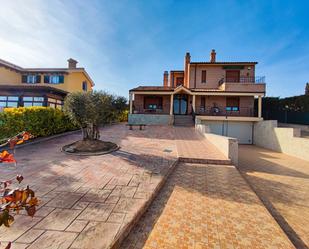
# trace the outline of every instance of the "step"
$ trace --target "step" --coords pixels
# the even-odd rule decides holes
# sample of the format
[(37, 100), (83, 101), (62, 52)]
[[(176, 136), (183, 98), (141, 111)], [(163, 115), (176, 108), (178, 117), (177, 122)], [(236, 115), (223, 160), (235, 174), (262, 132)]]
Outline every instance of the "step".
[(197, 158), (193, 158), (179, 157), (179, 162), (189, 163), (204, 164), (224, 165), (232, 165), (232, 163), (230, 159), (217, 159)]

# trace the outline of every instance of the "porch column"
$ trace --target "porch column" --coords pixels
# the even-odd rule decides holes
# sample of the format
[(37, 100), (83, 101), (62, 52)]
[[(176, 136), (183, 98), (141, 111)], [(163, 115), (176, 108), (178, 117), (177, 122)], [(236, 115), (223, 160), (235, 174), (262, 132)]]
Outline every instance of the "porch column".
[(195, 109), (196, 109), (195, 105), (196, 101), (196, 96), (194, 95), (191, 97), (193, 98), (192, 101), (192, 106), (193, 110), (192, 110), (195, 114)]
[(133, 98), (133, 93), (130, 93), (129, 96), (129, 113), (132, 114), (133, 110), (133, 100), (132, 102)]
[(170, 99), (170, 115), (173, 115), (173, 100), (174, 96), (175, 95), (171, 94)]
[(262, 97), (260, 96), (258, 96), (258, 117), (261, 118), (262, 116)]

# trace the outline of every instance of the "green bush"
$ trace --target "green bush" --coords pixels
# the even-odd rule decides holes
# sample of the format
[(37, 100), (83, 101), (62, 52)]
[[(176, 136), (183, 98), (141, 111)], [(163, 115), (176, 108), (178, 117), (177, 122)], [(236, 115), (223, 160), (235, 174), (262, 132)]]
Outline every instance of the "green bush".
[(53, 135), (55, 134), (77, 129), (77, 128), (70, 120), (61, 110), (48, 107), (21, 107), (17, 108), (5, 108), (3, 112), (0, 112), (0, 139), (10, 137), (22, 131), (28, 131), (36, 137)]

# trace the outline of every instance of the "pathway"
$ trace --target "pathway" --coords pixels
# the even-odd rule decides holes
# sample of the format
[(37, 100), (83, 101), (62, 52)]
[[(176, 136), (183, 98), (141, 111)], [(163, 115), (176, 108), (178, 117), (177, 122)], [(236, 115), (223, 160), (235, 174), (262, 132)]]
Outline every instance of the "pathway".
[(123, 243), (121, 249), (145, 249), (218, 248), (264, 248), (278, 248), (285, 249), (294, 248), (288, 239), (257, 197), (244, 180), (234, 166), (222, 165), (214, 165), (181, 163), (173, 172), (155, 200)]
[(208, 141), (202, 135), (195, 131), (195, 129), (191, 127), (175, 127), (175, 136), (178, 154), (178, 157), (182, 158), (186, 158), (204, 160), (206, 159), (210, 161), (229, 161), (219, 150)]
[[(15, 216), (16, 220), (10, 228), (0, 226), (0, 241), (3, 242), (0, 248), (4, 248), (7, 241), (13, 241), (12, 249), (33, 248), (65, 249), (70, 248), (107, 248), (115, 242), (132, 223), (144, 209), (162, 183), (165, 177), (177, 159), (177, 154), (174, 139), (174, 131), (172, 127), (147, 127), (145, 131), (136, 130), (130, 131), (125, 125), (115, 125), (101, 130), (102, 139), (118, 143), (122, 148), (118, 151), (107, 155), (87, 157), (70, 156), (60, 152), (61, 145), (80, 139), (80, 134), (65, 136), (37, 144), (27, 146), (17, 150), (17, 158), (24, 169), (24, 178), (23, 185), (29, 184), (35, 191), (41, 201), (38, 211), (33, 219), (22, 214)], [(12, 169), (8, 169), (7, 165), (0, 165), (0, 181), (20, 173)]]
[(239, 168), (243, 174), (261, 198), (270, 211), (276, 218), (279, 223), (294, 242), (298, 249), (302, 249), (309, 248), (309, 162), (291, 156), (254, 146), (247, 146), (243, 145), (239, 147)]

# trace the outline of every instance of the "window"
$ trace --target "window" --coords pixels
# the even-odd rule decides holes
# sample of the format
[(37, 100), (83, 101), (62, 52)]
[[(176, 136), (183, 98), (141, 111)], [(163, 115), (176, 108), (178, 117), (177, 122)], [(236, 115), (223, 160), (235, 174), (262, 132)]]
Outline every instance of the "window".
[(26, 83), (30, 84), (41, 83), (41, 76), (37, 74), (30, 74), (26, 75), (22, 75), (22, 83)]
[(205, 96), (201, 96), (201, 103), (200, 108), (204, 110), (205, 110), (205, 104), (206, 100), (205, 102)]
[(82, 83), (82, 89), (83, 91), (87, 91), (87, 82), (85, 81), (83, 82)]
[(0, 96), (0, 107), (4, 108), (9, 107), (18, 107), (18, 105), (19, 97), (17, 96)]
[(63, 102), (64, 101), (53, 98), (48, 98), (48, 106), (54, 108), (59, 108), (61, 109), (63, 105)]
[(39, 106), (43, 106), (44, 101), (44, 97), (36, 97), (28, 96), (24, 96), (23, 99), (23, 105), (24, 107)]
[(204, 83), (206, 83), (206, 70), (202, 70), (201, 82)]
[(227, 97), (226, 100), (226, 111), (231, 111), (231, 112), (235, 111), (239, 111), (239, 97)]
[(162, 97), (156, 96), (145, 96), (144, 99), (144, 109), (149, 110), (153, 110), (162, 109)]
[(184, 78), (182, 77), (177, 77), (176, 80), (176, 86), (183, 85), (184, 81)]
[(56, 74), (53, 74), (49, 75), (44, 75), (44, 83), (55, 84), (59, 84), (64, 83), (64, 75)]

